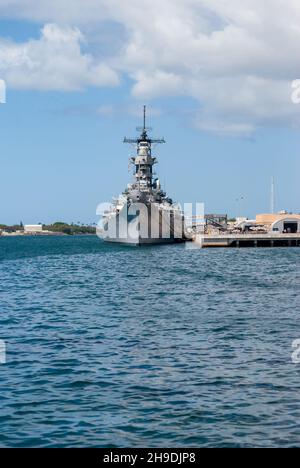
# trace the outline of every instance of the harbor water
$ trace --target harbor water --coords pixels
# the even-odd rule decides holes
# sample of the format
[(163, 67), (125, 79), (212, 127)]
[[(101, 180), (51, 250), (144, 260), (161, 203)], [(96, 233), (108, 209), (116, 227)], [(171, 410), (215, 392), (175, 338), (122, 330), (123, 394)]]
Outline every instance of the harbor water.
[(292, 361), (292, 342), (300, 337), (300, 251), (296, 248), (191, 250), (182, 245), (158, 246), (135, 248), (107, 244), (92, 236), (60, 237), (26, 237), (0, 238), (0, 339), (6, 343), (6, 363), (0, 364), (0, 447), (197, 447), (300, 446), (300, 365)]

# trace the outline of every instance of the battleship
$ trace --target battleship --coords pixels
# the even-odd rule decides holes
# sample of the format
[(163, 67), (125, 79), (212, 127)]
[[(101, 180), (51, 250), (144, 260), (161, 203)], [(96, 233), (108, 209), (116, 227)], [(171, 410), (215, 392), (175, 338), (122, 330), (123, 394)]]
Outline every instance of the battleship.
[(125, 138), (123, 142), (134, 146), (136, 154), (130, 158), (130, 163), (134, 168), (134, 181), (127, 186), (125, 191), (114, 200), (109, 209), (104, 212), (102, 221), (103, 225), (102, 237), (106, 241), (134, 245), (175, 243), (185, 241), (184, 226), (184, 216), (179, 205), (173, 202), (162, 188), (160, 181), (154, 171), (154, 165), (158, 162), (153, 153), (153, 146), (165, 143), (164, 139), (153, 139), (148, 134), (149, 130), (146, 126), (146, 106), (144, 106), (143, 119), (143, 127), (137, 130), (142, 133), (136, 138)]

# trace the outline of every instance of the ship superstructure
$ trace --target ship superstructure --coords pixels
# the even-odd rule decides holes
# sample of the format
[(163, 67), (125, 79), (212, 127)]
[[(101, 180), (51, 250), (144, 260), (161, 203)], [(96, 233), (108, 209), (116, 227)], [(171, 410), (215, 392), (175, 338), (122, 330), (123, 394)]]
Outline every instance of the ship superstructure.
[(140, 136), (136, 138), (125, 138), (123, 142), (133, 145), (137, 154), (129, 159), (134, 168), (134, 180), (120, 196), (115, 200), (111, 209), (105, 213), (103, 219), (104, 237), (106, 241), (132, 244), (136, 245), (181, 242), (184, 238), (184, 218), (179, 206), (172, 201), (163, 190), (159, 179), (155, 176), (154, 169), (157, 159), (153, 154), (153, 145), (166, 143), (164, 139), (154, 139), (148, 136), (148, 130), (146, 126), (146, 106), (144, 106), (143, 125)]

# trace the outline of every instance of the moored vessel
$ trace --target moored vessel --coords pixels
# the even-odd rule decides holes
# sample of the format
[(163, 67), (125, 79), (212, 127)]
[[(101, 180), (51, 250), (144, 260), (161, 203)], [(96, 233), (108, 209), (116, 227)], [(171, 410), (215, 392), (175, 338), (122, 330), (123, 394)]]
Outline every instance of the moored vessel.
[(184, 216), (179, 205), (173, 202), (162, 188), (160, 181), (154, 173), (154, 166), (157, 162), (157, 158), (153, 155), (153, 145), (166, 143), (164, 139), (154, 139), (149, 137), (146, 125), (146, 106), (144, 106), (144, 118), (140, 136), (136, 138), (125, 138), (123, 142), (133, 145), (137, 154), (129, 159), (134, 168), (134, 180), (119, 197), (115, 199), (110, 209), (103, 214), (103, 237), (104, 241), (135, 245), (183, 242), (185, 238), (184, 229)]

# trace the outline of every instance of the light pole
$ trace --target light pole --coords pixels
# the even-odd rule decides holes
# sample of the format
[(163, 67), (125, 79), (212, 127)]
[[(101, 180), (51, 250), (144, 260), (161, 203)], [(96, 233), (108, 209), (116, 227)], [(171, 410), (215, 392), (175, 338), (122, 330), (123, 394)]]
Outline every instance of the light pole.
[(241, 215), (242, 201), (244, 200), (244, 196), (241, 196), (236, 199), (237, 205), (237, 218), (241, 217)]

